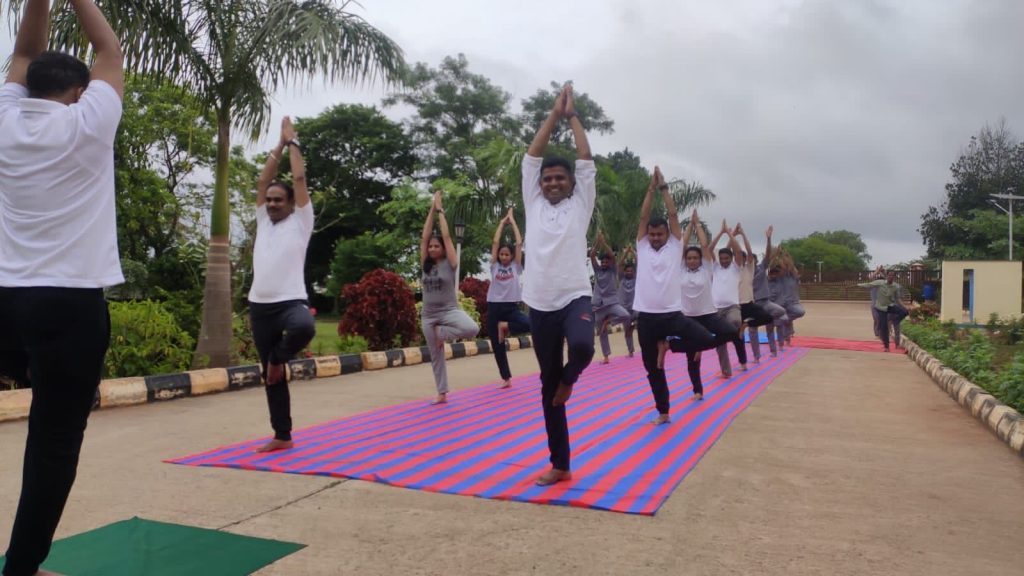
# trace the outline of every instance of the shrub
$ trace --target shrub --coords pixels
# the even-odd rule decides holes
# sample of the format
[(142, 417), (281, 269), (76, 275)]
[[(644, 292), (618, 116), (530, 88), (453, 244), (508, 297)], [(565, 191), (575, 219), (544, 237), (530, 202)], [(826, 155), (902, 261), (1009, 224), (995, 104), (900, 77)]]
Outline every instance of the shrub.
[(909, 310), (909, 316), (910, 320), (923, 320), (935, 318), (938, 318), (940, 310), (938, 305), (933, 302), (922, 303), (918, 306), (911, 307)]
[(1013, 407), (1020, 412), (1024, 413), (1024, 353), (1017, 353), (1009, 364), (1001, 371), (998, 386), (998, 397), (1009, 406)]
[(104, 366), (104, 377), (124, 377), (172, 373), (189, 369), (195, 342), (190, 335), (180, 328), (175, 317), (159, 302), (146, 300), (134, 302), (110, 302), (111, 339)]
[(352, 334), (364, 337), (373, 350), (384, 350), (390, 348), (397, 342), (402, 346), (407, 346), (417, 333), (418, 328), (415, 299), (412, 290), (400, 275), (380, 269), (367, 272), (358, 283), (346, 285), (343, 290), (342, 295), (346, 305), (345, 312), (338, 325), (338, 336)]
[(338, 354), (357, 354), (370, 350), (368, 341), (362, 336), (350, 334), (339, 335), (337, 346)]
[(259, 364), (259, 356), (253, 340), (250, 316), (247, 312), (233, 315), (233, 326), (232, 345), (233, 363), (237, 365), (254, 364)]
[(475, 304), (476, 310), (479, 314), (479, 323), (482, 332), (486, 332), (487, 312), (487, 295), (490, 285), (490, 280), (482, 280), (472, 277), (466, 277), (460, 284), (459, 288), (461, 293), (473, 300)]

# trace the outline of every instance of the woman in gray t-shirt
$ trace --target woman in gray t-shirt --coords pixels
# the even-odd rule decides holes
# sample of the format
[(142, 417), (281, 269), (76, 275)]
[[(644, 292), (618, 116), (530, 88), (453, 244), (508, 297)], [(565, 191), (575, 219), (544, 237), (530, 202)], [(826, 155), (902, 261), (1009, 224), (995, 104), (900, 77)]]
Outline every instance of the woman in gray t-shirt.
[[(452, 243), (442, 205), (441, 192), (437, 190), (424, 225), (420, 247), (422, 271), (422, 327), (429, 351), (437, 392), (433, 405), (447, 402), (448, 387), (444, 343), (450, 340), (471, 338), (479, 332), (479, 327), (458, 305), (456, 272), (458, 265), (457, 253)], [(437, 215), (441, 236), (433, 235), (435, 213)]]
[[(491, 346), (503, 382), (501, 389), (511, 386), (511, 374), (508, 363), (505, 341), (506, 336), (530, 332), (529, 318), (520, 310), (521, 296), (520, 277), (522, 273), (522, 237), (510, 207), (508, 214), (498, 224), (492, 244), (490, 272), (491, 278), (487, 296), (487, 325)], [(515, 238), (515, 245), (501, 245), (501, 239), (506, 224), (511, 225)]]

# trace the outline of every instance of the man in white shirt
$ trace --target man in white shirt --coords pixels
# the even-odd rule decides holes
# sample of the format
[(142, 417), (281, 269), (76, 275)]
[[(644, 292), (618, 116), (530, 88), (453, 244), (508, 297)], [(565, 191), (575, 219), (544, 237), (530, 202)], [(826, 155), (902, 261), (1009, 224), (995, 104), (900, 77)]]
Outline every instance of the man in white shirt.
[[(667, 338), (673, 338), (672, 351), (694, 353), (714, 346), (714, 337), (706, 328), (682, 314), (681, 267), (683, 250), (681, 229), (674, 202), (659, 167), (655, 167), (654, 173), (642, 206), (637, 236), (637, 274), (633, 308), (638, 312), (637, 329), (642, 359), (659, 415), (652, 422), (657, 425), (670, 422), (670, 393), (662, 362)], [(655, 188), (660, 191), (667, 211), (668, 219), (650, 218)]]
[(47, 45), (49, 1), (27, 0), (5, 83), (0, 92), (0, 246), (0, 373), (33, 388), (23, 469), (22, 490), (6, 556), (3, 576), (48, 574), (38, 569), (47, 556), (75, 478), (86, 424), (95, 399), (110, 338), (109, 316), (103, 289), (123, 282), (117, 245), (113, 143), (121, 116), (123, 85), (122, 53), (116, 36), (92, 0), (70, 0), (80, 25), (91, 44), (94, 57), (93, 69), (69, 55), (44, 51)]
[[(712, 288), (713, 302), (718, 311), (718, 315), (738, 332), (733, 341), (742, 372), (747, 370), (747, 356), (740, 329), (742, 322), (739, 293), (739, 288), (741, 277), (741, 268), (744, 263), (734, 264), (735, 255), (739, 250), (735, 239), (725, 220), (723, 220), (722, 229), (712, 242), (710, 249), (713, 254), (723, 234), (728, 237), (728, 246), (717, 251), (718, 259), (714, 261)], [(723, 376), (728, 379), (733, 374), (726, 344), (721, 344), (717, 349)]]
[[(584, 128), (576, 113), (571, 85), (567, 85), (558, 96), (551, 111), (532, 142), (522, 162), (522, 187), (526, 216), (526, 244), (529, 254), (523, 289), (523, 300), (529, 307), (533, 346), (540, 369), (543, 408), (552, 468), (536, 480), (537, 485), (544, 486), (571, 479), (569, 434), (565, 405), (571, 395), (573, 385), (594, 356), (594, 322), (591, 304), (591, 288), (586, 264), (587, 252), (587, 233), (596, 198), (596, 170)], [(556, 125), (563, 118), (568, 120), (574, 136), (578, 157), (574, 171), (567, 160), (560, 158), (541, 159)], [(563, 347), (568, 343), (568, 362), (563, 364)]]
[[(292, 448), (290, 398), (285, 367), (288, 361), (305, 348), (315, 335), (315, 323), (308, 306), (304, 274), (306, 251), (314, 226), (314, 215), (307, 186), (304, 164), (298, 140), (290, 119), (283, 118), (279, 143), (269, 155), (257, 184), (257, 228), (253, 260), (254, 280), (248, 296), (254, 343), (258, 352), (263, 370), (274, 438), (256, 451), (265, 452)], [(293, 186), (275, 180), (281, 155), (288, 148)]]

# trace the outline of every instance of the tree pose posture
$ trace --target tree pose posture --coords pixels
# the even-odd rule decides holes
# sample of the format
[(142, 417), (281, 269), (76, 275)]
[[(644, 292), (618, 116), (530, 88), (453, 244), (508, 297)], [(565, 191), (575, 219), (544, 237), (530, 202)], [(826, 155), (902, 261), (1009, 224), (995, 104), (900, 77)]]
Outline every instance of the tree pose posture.
[[(595, 316), (595, 323), (598, 327), (604, 364), (609, 364), (611, 349), (608, 335), (610, 326), (616, 324), (624, 324), (630, 321), (632, 315), (621, 304), (619, 300), (618, 279), (619, 271), (616, 265), (614, 253), (605, 240), (602, 232), (598, 232), (595, 243), (590, 252), (590, 257), (594, 271), (595, 277), (592, 300)], [(601, 254), (600, 261), (597, 256), (599, 249)]]
[[(488, 333), (495, 360), (503, 381), (502, 388), (511, 387), (511, 374), (508, 363), (505, 341), (510, 334), (528, 333), (530, 329), (529, 319), (519, 308), (522, 297), (520, 278), (523, 272), (522, 261), (522, 237), (510, 207), (507, 215), (500, 221), (496, 229), (491, 249), (491, 281), (487, 295), (487, 317)], [(511, 225), (516, 242), (512, 245), (500, 245), (505, 225)]]

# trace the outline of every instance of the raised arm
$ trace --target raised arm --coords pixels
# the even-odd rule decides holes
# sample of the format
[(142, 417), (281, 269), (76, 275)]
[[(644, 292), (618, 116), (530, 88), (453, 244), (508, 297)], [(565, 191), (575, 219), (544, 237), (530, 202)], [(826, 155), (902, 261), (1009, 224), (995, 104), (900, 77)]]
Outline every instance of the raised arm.
[(597, 257), (598, 246), (600, 234), (600, 231), (597, 237), (591, 246), (588, 255), (590, 259), (592, 268), (596, 274), (599, 267), (599, 263)]
[(104, 81), (112, 87), (118, 95), (123, 97), (124, 86), (123, 57), (120, 41), (98, 7), (93, 0), (70, 0), (76, 13), (82, 29), (92, 46), (94, 54), (94, 60), (91, 72), (91, 79)]
[(683, 234), (682, 242), (684, 253), (684, 259), (685, 257), (685, 251), (688, 247), (694, 233), (695, 228), (695, 224), (698, 220), (698, 216), (695, 208), (690, 218), (686, 229)]
[(647, 234), (648, 224), (652, 207), (653, 196), (657, 183), (657, 175), (652, 173), (652, 178), (647, 190), (641, 209), (637, 237), (638, 244)]
[(435, 202), (437, 207), (438, 227), (440, 230), (446, 253), (447, 259), (452, 268), (457, 268), (459, 264), (459, 256), (451, 239), (448, 226), (442, 204), (441, 190), (435, 193)]
[[(266, 196), (267, 190), (270, 184), (277, 176), (280, 159), (287, 144), (284, 128), (284, 121), (282, 121), (282, 130), (277, 145), (268, 155), (265, 163), (257, 182), (257, 197), (256, 201), (257, 207), (264, 205), (266, 201)], [(308, 201), (308, 191), (306, 195)]]
[(670, 188), (663, 176), (658, 165), (655, 169), (656, 176), (659, 182), (658, 187), (661, 192), (666, 209), (669, 229), (672, 234), (677, 240), (681, 239), (682, 233), (681, 226), (679, 222), (678, 213), (670, 192)]
[(734, 259), (739, 266), (744, 266), (746, 262), (746, 257), (741, 255), (741, 251), (737, 235), (737, 231), (743, 230), (738, 222), (730, 234), (730, 241), (728, 245), (731, 250), (732, 248)]
[(546, 119), (539, 129), (526, 153), (530, 156), (539, 158), (543, 155), (549, 143), (552, 133), (558, 122), (565, 114), (566, 91), (564, 87), (556, 98), (552, 109), (549, 113)]
[(498, 224), (492, 241), (491, 260), (492, 265), (498, 261), (498, 255), (500, 248), (500, 242), (504, 228), (510, 216), (506, 215)]
[[(724, 218), (722, 222), (722, 227), (711, 243), (709, 249), (711, 256), (708, 258), (714, 260), (714, 253), (716, 252), (718, 244), (721, 239), (723, 235), (729, 234), (729, 229), (727, 223)], [(729, 236), (729, 240), (731, 243), (731, 233)]]
[(772, 246), (773, 226), (769, 226), (766, 232), (766, 248), (764, 258), (765, 265), (768, 266), (770, 263), (773, 256), (772, 251)]
[(517, 264), (522, 268), (522, 259), (523, 241), (521, 233), (514, 216), (513, 208), (509, 208), (508, 220), (512, 227), (515, 240), (515, 252), (514, 256)]
[(752, 248), (749, 239), (746, 234), (741, 225), (742, 224), (737, 223), (736, 228), (736, 233), (734, 233), (734, 237), (742, 236), (744, 243), (744, 247), (746, 255), (742, 265), (746, 265), (746, 262), (750, 260), (753, 256)]
[(574, 105), (573, 90), (572, 85), (568, 84), (563, 91), (565, 95), (565, 109), (564, 116), (568, 118), (571, 130), (572, 130), (577, 150), (577, 158), (581, 160), (593, 160), (592, 155), (588, 139), (584, 128), (579, 118)]
[(288, 146), (293, 188), (295, 195), (295, 203), (299, 208), (304, 207), (310, 203), (310, 198), (305, 171), (305, 166), (297, 135), (289, 117), (285, 116), (282, 122), (282, 138)]
[(434, 216), (438, 206), (440, 191), (437, 191), (433, 196), (428, 214), (426, 218), (421, 238), (420, 250), (421, 254), (421, 267), (429, 257), (428, 250), (429, 241), (433, 231), (434, 223)]
[(30, 63), (47, 48), (49, 21), (49, 0), (27, 0), (22, 18), (18, 28), (7, 76), (6, 82), (19, 84), (25, 87), (27, 70)]
[(696, 211), (694, 212), (695, 220), (695, 229), (705, 261), (714, 261), (713, 250), (709, 244), (703, 225), (700, 224)]

